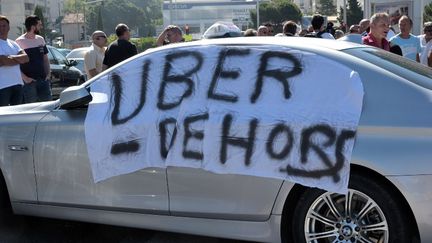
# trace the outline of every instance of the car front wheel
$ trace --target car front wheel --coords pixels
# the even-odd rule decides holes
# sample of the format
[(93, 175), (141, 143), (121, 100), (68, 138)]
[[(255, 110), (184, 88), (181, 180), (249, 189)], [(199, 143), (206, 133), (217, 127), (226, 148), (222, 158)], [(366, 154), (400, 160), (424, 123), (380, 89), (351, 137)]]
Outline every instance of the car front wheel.
[(336, 243), (341, 242), (382, 243), (405, 242), (409, 242), (409, 227), (402, 208), (392, 195), (390, 190), (369, 178), (360, 175), (352, 174), (350, 179), (349, 192), (345, 195), (328, 192), (314, 188), (309, 188), (302, 195), (295, 208), (291, 226), (292, 226), (292, 232), (295, 242), (311, 242), (315, 243), (328, 242)]

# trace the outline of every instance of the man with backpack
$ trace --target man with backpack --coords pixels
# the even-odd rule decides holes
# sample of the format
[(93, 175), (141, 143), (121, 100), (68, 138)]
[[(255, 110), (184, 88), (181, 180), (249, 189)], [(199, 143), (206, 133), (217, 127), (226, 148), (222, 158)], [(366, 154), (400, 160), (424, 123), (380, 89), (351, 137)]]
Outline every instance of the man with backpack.
[(325, 20), (323, 16), (319, 14), (315, 14), (312, 18), (311, 23), (313, 28), (313, 32), (307, 34), (305, 37), (311, 37), (329, 39), (336, 39), (331, 34), (325, 31), (325, 27), (324, 24)]

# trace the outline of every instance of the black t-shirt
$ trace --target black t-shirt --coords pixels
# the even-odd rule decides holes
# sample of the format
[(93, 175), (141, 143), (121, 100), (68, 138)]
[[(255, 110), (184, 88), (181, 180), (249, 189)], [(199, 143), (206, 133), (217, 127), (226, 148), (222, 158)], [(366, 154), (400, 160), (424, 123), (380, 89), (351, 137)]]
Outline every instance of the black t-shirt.
[(27, 76), (33, 79), (45, 79), (47, 75), (45, 69), (44, 56), (49, 53), (44, 40), (41, 36), (37, 35), (33, 38), (27, 38), (23, 35), (18, 37), (16, 41), (19, 46), (25, 51), (29, 59), (29, 62), (20, 65), (21, 71)]
[(103, 64), (109, 67), (111, 67), (118, 63), (131, 57), (137, 54), (137, 50), (136, 46), (128, 41), (120, 39), (115, 41), (110, 44), (105, 52), (105, 56), (103, 62)]

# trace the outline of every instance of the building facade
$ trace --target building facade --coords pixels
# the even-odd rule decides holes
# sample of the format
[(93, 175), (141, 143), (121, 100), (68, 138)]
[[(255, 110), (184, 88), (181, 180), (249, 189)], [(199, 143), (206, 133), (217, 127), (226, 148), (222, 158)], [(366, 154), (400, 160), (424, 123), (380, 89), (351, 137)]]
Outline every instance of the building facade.
[(237, 1), (225, 0), (169, 0), (163, 2), (162, 10), (163, 14), (163, 24), (165, 28), (168, 24), (173, 24), (183, 28), (187, 25), (189, 28), (189, 32), (195, 35), (194, 38), (199, 38), (205, 31), (209, 27), (217, 21), (223, 21), (232, 22), (238, 26), (239, 28), (244, 30), (248, 28), (251, 21), (250, 18), (250, 10), (256, 9), (257, 1), (235, 0)]
[(75, 45), (80, 47), (82, 43), (79, 42), (83, 41), (85, 42), (84, 35), (84, 14), (82, 13), (74, 14), (76, 13), (72, 13), (70, 14), (66, 14), (63, 19), (61, 23), (61, 27), (63, 35), (63, 41), (68, 44), (71, 45)]
[(24, 21), (26, 17), (33, 14), (37, 5), (41, 6), (44, 10), (44, 16), (48, 21), (51, 24), (55, 23), (58, 17), (62, 15), (63, 8), (63, 4), (64, 0), (0, 0), (0, 14), (7, 16), (10, 21), (10, 25), (11, 29), (9, 33), (9, 39), (15, 39), (20, 35), (25, 32)]
[[(320, 4), (320, 0), (293, 0), (294, 3), (297, 4), (300, 9), (304, 15), (311, 15), (317, 12), (317, 8), (318, 9)], [(343, 7), (343, 0), (333, 0), (333, 3), (336, 7), (338, 12), (341, 7)]]

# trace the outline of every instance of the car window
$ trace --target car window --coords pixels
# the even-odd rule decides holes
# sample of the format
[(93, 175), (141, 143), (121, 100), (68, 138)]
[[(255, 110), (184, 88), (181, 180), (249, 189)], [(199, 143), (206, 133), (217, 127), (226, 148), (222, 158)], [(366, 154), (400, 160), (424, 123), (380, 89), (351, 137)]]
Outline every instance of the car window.
[(402, 58), (398, 55), (380, 49), (374, 48), (356, 48), (352, 49), (348, 49), (343, 51), (382, 68), (400, 76), (425, 88), (432, 89), (432, 69), (426, 66), (413, 61), (406, 58)]
[(55, 49), (51, 49), (52, 54), (58, 62), (58, 64), (63, 64), (63, 65), (67, 64), (67, 60), (66, 57), (57, 50)]
[(48, 56), (50, 64), (58, 64), (54, 57), (52, 53), (53, 48), (47, 48), (49, 49)]
[(74, 50), (70, 52), (67, 56), (67, 58), (84, 58), (84, 56), (87, 51), (87, 49), (81, 49), (79, 50)]

